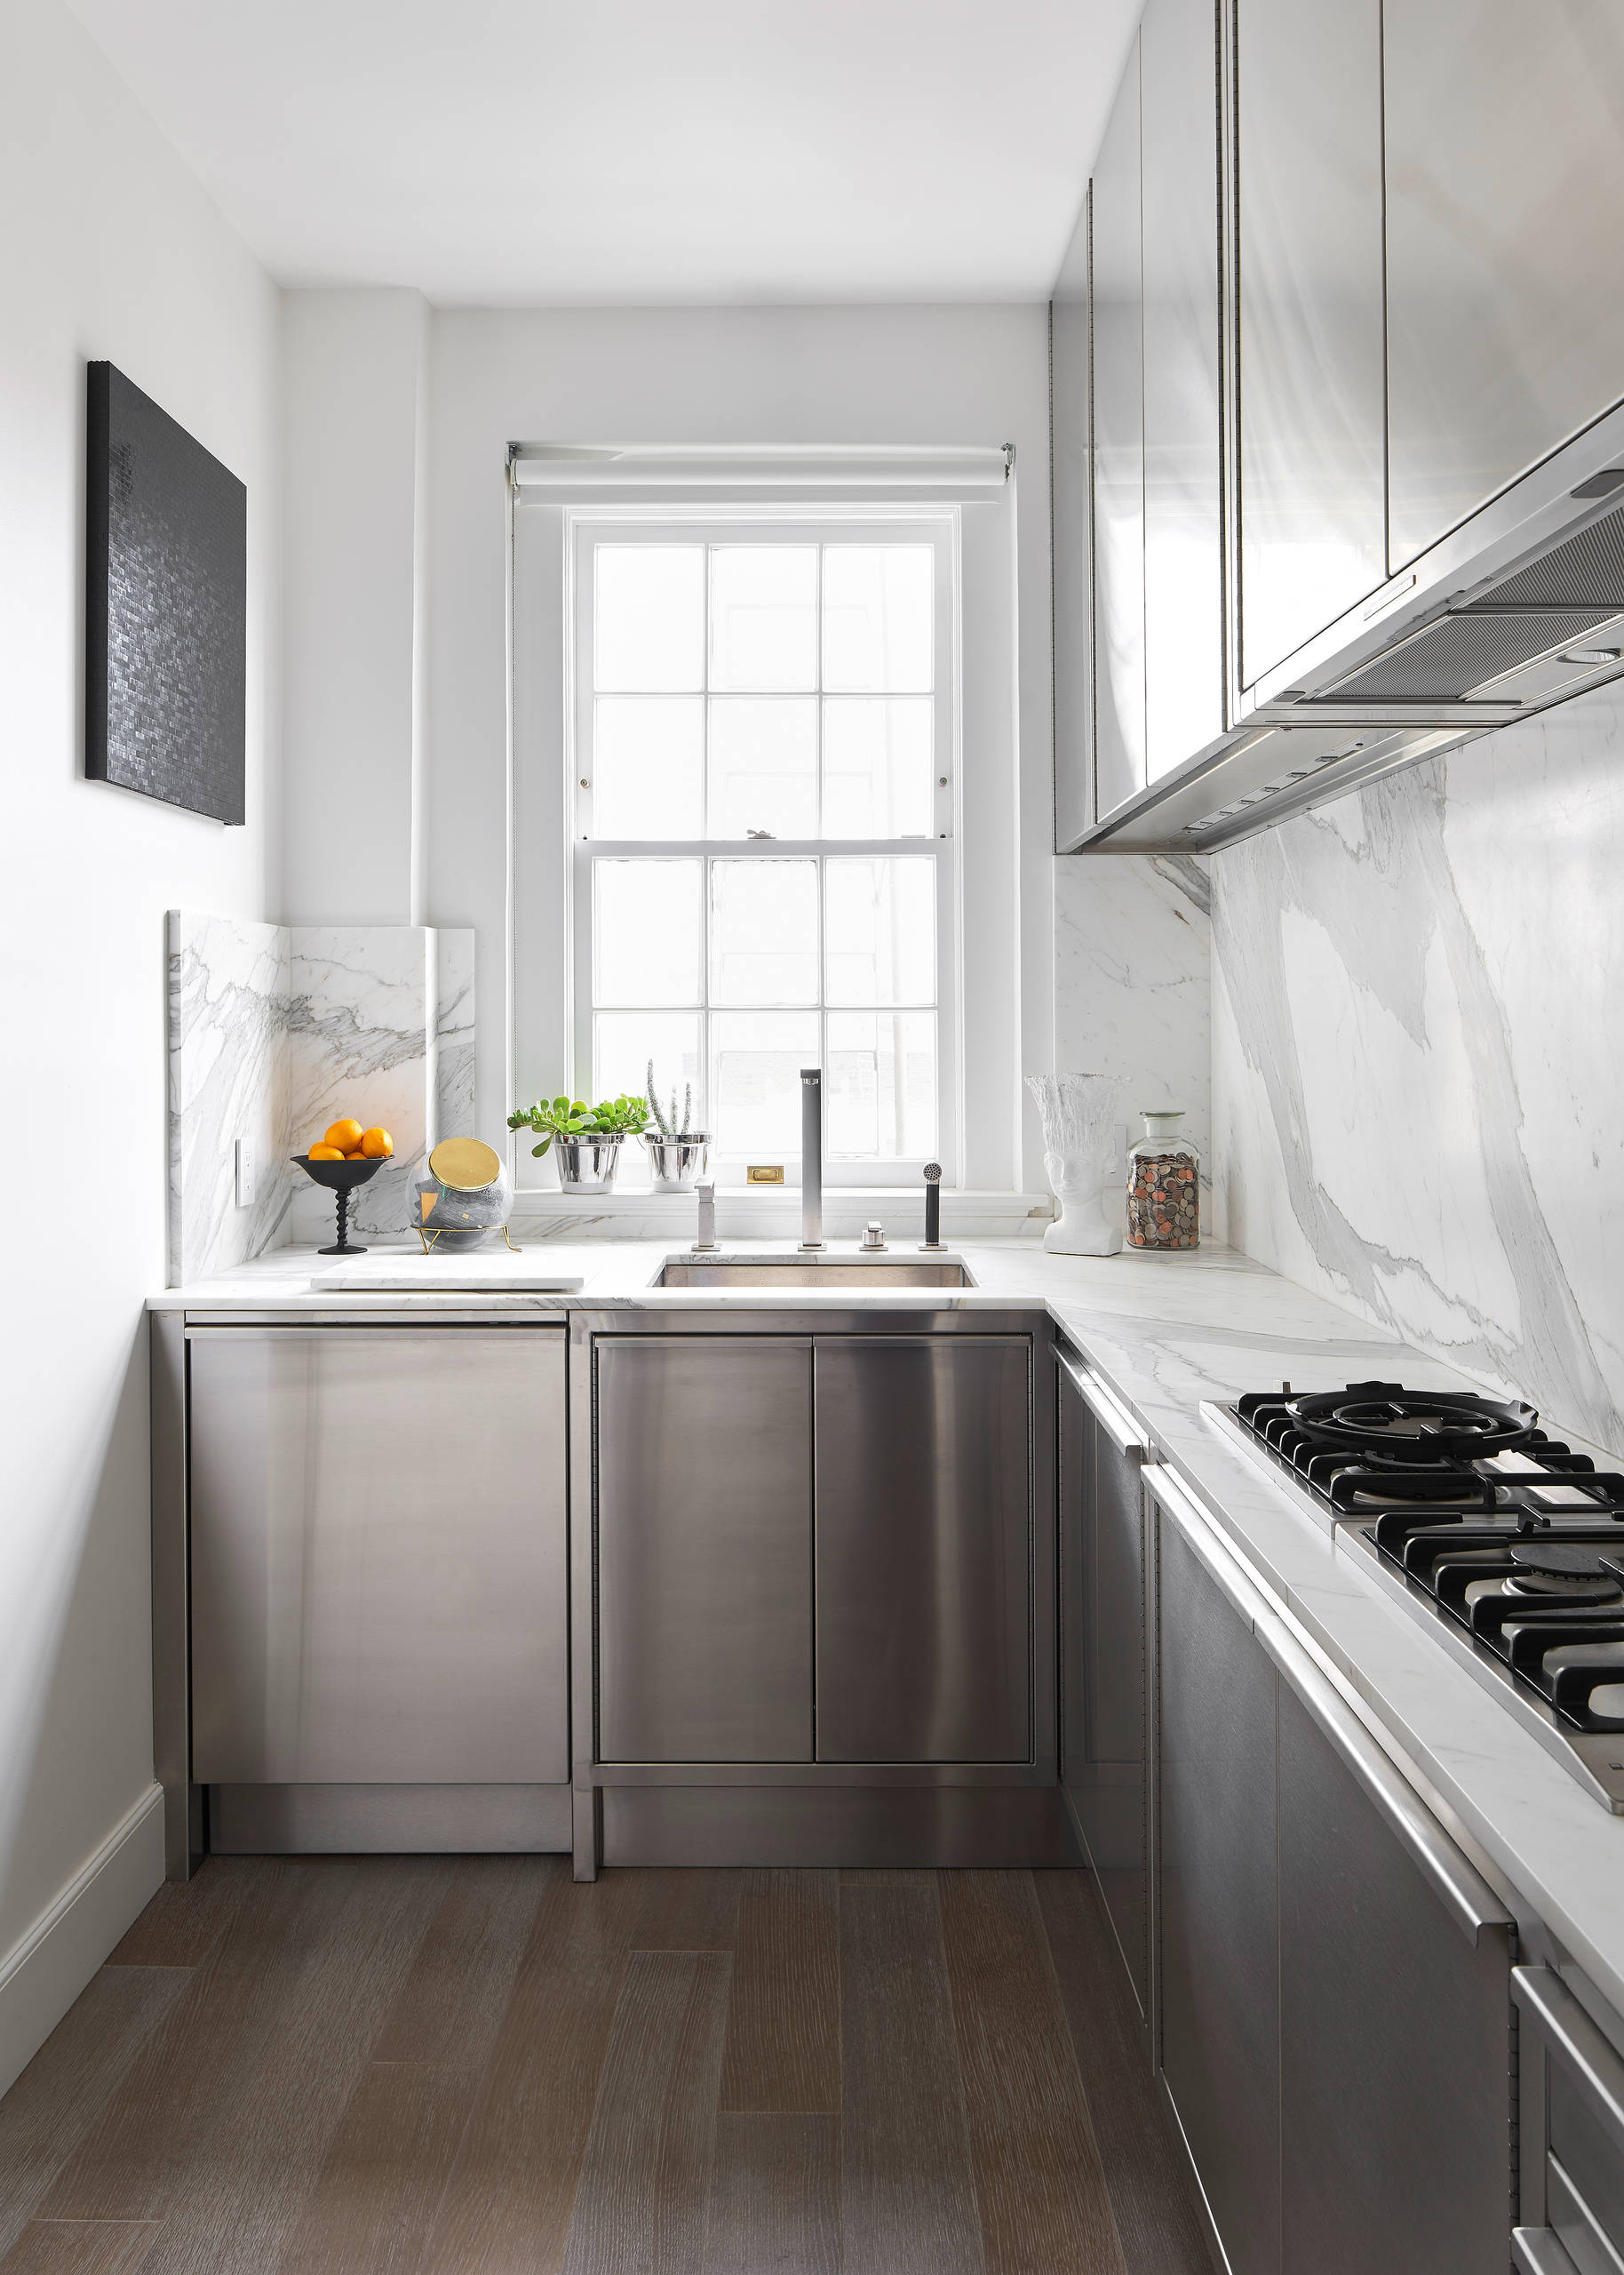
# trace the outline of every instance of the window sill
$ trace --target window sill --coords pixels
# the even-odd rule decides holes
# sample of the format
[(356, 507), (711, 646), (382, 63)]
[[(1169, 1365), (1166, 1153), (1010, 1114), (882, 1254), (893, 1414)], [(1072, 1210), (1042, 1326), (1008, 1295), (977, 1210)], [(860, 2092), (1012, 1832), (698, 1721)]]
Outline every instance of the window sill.
[[(538, 1238), (593, 1233), (600, 1237), (661, 1239), (690, 1233), (697, 1204), (694, 1194), (657, 1194), (644, 1186), (597, 1194), (567, 1194), (555, 1188), (521, 1190), (514, 1194), (512, 1225)], [(957, 1239), (1039, 1235), (1054, 1215), (1048, 1194), (943, 1188), (941, 1193), (943, 1235)], [(823, 1211), (825, 1239), (858, 1239), (871, 1219), (878, 1219), (900, 1238), (923, 1214), (923, 1185), (825, 1188)], [(800, 1232), (800, 1188), (718, 1185), (716, 1195), (718, 1230), (728, 1237), (765, 1239)]]

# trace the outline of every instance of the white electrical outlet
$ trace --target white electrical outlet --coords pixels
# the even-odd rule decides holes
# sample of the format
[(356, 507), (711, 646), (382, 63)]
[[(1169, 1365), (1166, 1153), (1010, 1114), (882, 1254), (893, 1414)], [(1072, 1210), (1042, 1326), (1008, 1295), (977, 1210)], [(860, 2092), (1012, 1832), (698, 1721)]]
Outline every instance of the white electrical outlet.
[(237, 1209), (247, 1209), (254, 1204), (256, 1194), (256, 1154), (253, 1140), (238, 1138), (235, 1146), (235, 1203)]

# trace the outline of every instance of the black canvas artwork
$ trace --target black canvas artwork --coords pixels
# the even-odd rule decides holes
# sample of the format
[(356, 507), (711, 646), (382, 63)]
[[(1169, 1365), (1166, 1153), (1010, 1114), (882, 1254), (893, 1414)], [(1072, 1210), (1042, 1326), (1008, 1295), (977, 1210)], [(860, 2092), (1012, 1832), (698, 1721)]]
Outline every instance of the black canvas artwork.
[(110, 363), (89, 364), (86, 774), (237, 826), (244, 821), (246, 588), (246, 491), (235, 475)]

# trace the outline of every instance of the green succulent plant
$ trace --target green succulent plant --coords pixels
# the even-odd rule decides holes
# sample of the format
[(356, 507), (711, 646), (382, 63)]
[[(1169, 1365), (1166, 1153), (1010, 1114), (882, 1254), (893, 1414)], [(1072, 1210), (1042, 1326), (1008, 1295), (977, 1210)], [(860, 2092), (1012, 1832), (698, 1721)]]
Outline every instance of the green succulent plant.
[(509, 1115), (507, 1124), (510, 1130), (529, 1129), (543, 1138), (541, 1143), (531, 1148), (534, 1158), (545, 1157), (556, 1137), (599, 1137), (633, 1134), (642, 1130), (649, 1119), (648, 1106), (643, 1099), (623, 1094), (593, 1106), (561, 1096), (552, 1100), (540, 1100), (527, 1110), (518, 1110)]

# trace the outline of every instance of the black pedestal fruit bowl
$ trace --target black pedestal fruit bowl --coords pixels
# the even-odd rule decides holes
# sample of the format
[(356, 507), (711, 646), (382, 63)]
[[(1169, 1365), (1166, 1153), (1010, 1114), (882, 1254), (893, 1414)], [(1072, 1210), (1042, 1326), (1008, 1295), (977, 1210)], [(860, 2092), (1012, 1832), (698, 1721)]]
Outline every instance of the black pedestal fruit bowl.
[(323, 1256), (351, 1256), (366, 1252), (364, 1244), (354, 1243), (348, 1238), (347, 1218), (351, 1192), (368, 1182), (385, 1164), (387, 1155), (362, 1160), (317, 1161), (298, 1155), (291, 1157), (315, 1183), (334, 1192), (337, 1204), (337, 1242), (317, 1251)]

